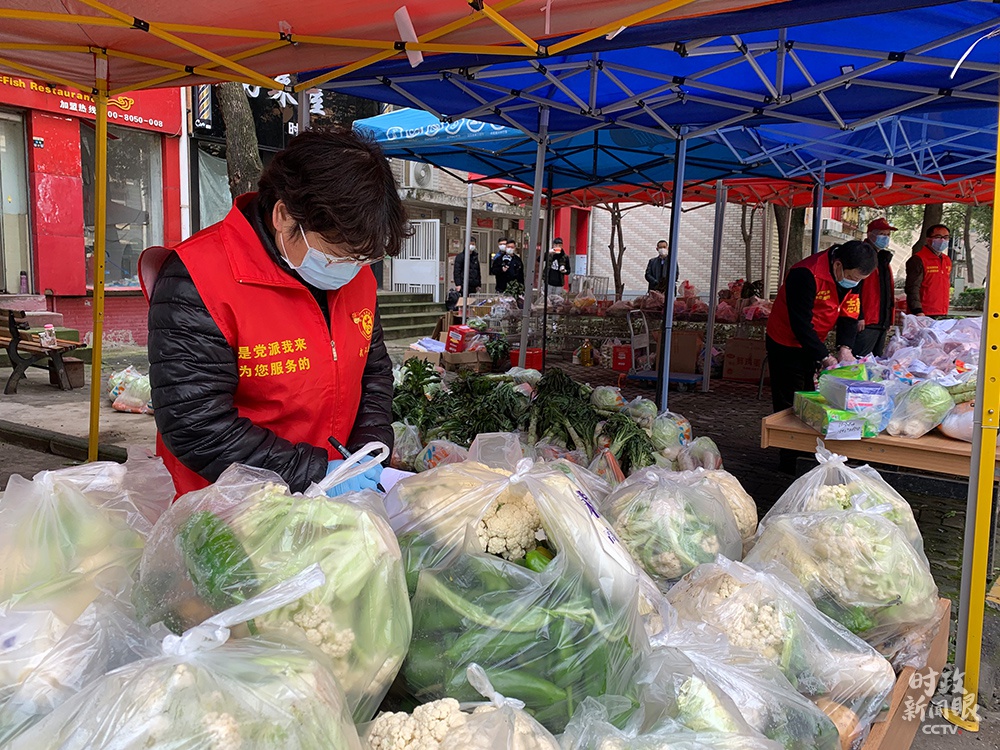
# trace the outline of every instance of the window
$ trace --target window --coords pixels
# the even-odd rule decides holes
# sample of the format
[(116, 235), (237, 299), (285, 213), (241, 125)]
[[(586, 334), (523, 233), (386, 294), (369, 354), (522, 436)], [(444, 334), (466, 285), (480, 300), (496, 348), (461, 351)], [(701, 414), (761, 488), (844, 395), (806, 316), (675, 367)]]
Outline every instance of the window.
[[(110, 287), (138, 287), (137, 267), (139, 255), (145, 248), (163, 243), (163, 193), (161, 135), (133, 129), (109, 126), (106, 251), (105, 284)], [(95, 190), (94, 167), (96, 133), (92, 124), (81, 121), (81, 146), (85, 231), (85, 247), (87, 263), (87, 286), (93, 287)]]
[(0, 292), (18, 293), (22, 290), (30, 292), (31, 260), (29, 236), (27, 178), (24, 126), (21, 116), (0, 111), (0, 204), (0, 286)]

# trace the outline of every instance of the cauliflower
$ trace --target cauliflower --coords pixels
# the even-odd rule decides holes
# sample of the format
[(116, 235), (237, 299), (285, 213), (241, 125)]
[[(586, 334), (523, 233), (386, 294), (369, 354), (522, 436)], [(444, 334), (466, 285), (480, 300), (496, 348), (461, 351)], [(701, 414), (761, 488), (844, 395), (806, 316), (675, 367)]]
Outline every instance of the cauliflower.
[(745, 490), (737, 478), (724, 469), (695, 471), (692, 478), (698, 485), (708, 490), (730, 507), (735, 518), (743, 540), (752, 539), (757, 529), (758, 515), (756, 503), (753, 499)]
[(458, 701), (451, 698), (446, 698), (416, 707), (412, 714), (400, 713), (383, 713), (372, 722), (367, 731), (366, 740), (372, 750), (438, 750), (441, 742), (450, 730), (463, 726), (468, 720), (468, 716), (461, 711)]
[(243, 743), (239, 723), (231, 713), (209, 712), (203, 716), (202, 723), (208, 736), (207, 750), (240, 750)]
[(306, 605), (303, 600), (299, 600), (298, 605), (291, 613), (291, 623), (302, 631), (310, 644), (320, 649), (332, 659), (337, 660), (343, 659), (349, 655), (355, 641), (355, 632), (350, 629), (339, 630), (334, 625), (334, 613), (330, 606), (322, 602)]
[(523, 559), (529, 551), (535, 548), (538, 534), (542, 529), (542, 519), (534, 502), (522, 487), (519, 492), (512, 487), (499, 496), (477, 525), (477, 534), (480, 543), (485, 551), (513, 561)]
[(808, 511), (829, 510), (848, 510), (852, 508), (852, 499), (855, 494), (849, 486), (844, 484), (826, 485), (817, 488), (810, 499), (806, 503), (803, 509)]
[[(496, 723), (485, 717), (497, 711), (497, 706), (490, 704), (477, 707), (473, 712), (473, 716), (469, 721), (448, 733), (445, 741), (442, 745), (442, 750), (491, 750), (499, 745), (509, 750), (559, 750), (559, 745), (551, 735), (524, 711), (507, 709), (508, 714), (513, 711), (513, 729), (510, 728), (510, 715), (501, 716)], [(500, 738), (497, 734), (504, 735), (505, 742), (497, 742)]]

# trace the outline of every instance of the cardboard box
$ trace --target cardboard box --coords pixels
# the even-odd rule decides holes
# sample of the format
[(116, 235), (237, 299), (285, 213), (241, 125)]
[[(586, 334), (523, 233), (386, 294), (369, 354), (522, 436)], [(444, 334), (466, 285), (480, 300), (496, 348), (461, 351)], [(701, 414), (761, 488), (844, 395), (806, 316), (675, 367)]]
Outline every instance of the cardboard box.
[(484, 349), (479, 351), (457, 352), (451, 352), (447, 351), (441, 355), (442, 362), (445, 369), (451, 371), (458, 371), (467, 370), (478, 373), (489, 372), (492, 368), (492, 358)]
[[(752, 339), (732, 338), (726, 343), (723, 370), (723, 379), (754, 383), (759, 383), (763, 361), (766, 354), (765, 343), (764, 339)], [(769, 380), (768, 374), (765, 367), (765, 383)]]
[(612, 359), (611, 368), (616, 371), (621, 372), (628, 372), (632, 366), (632, 351), (631, 346), (624, 345), (622, 346), (613, 346), (612, 351)]
[(477, 334), (476, 330), (466, 325), (454, 325), (449, 328), (446, 343), (446, 352), (457, 353), (465, 351), (472, 338)]
[(795, 392), (793, 411), (803, 422), (819, 432), (828, 440), (856, 440), (877, 437), (879, 433), (878, 429), (881, 415), (875, 414), (866, 416), (832, 407), (819, 392)]
[(671, 336), (670, 373), (689, 374), (696, 374), (698, 361), (703, 345), (702, 335), (696, 331), (674, 330)]
[(428, 362), (434, 366), (440, 365), (442, 358), (442, 353), (438, 352), (424, 352), (410, 349), (406, 352), (403, 359), (404, 362), (410, 359), (416, 358)]
[(447, 333), (451, 326), (455, 325), (458, 320), (460, 320), (460, 315), (449, 311), (440, 317), (431, 338), (446, 341)]

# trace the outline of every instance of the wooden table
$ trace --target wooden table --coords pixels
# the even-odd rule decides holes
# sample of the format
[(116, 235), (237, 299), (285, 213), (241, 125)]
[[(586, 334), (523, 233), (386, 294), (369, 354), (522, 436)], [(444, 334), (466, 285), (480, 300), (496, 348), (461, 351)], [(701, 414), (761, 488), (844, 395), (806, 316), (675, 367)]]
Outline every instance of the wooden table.
[[(884, 434), (874, 438), (843, 441), (824, 441), (829, 450), (846, 457), (867, 462), (905, 467), (926, 471), (964, 477), (969, 477), (972, 447), (970, 443), (950, 438), (935, 431), (917, 439), (894, 437)], [(762, 448), (775, 447), (815, 453), (817, 439), (824, 439), (821, 434), (801, 421), (790, 409), (767, 416), (762, 420), (761, 443)], [(995, 471), (994, 478), (1000, 480), (1000, 471)], [(1000, 448), (996, 457), (1000, 463)]]

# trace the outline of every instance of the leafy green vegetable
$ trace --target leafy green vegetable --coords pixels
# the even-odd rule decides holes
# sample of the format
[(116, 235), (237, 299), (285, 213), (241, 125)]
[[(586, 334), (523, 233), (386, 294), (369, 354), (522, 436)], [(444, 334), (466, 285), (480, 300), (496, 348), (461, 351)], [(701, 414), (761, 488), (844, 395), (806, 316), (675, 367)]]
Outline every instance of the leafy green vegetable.
[(617, 413), (608, 417), (601, 431), (601, 436), (609, 440), (609, 449), (617, 460), (623, 472), (627, 476), (632, 472), (641, 468), (653, 465), (655, 461), (654, 456), (655, 448), (650, 438), (627, 414)]
[(210, 511), (201, 511), (192, 515), (180, 528), (177, 535), (178, 547), (185, 560), (187, 571), (198, 595), (213, 609), (222, 611), (242, 602), (256, 594), (260, 589), (260, 583), (246, 550), (237, 538), (230, 526)]

